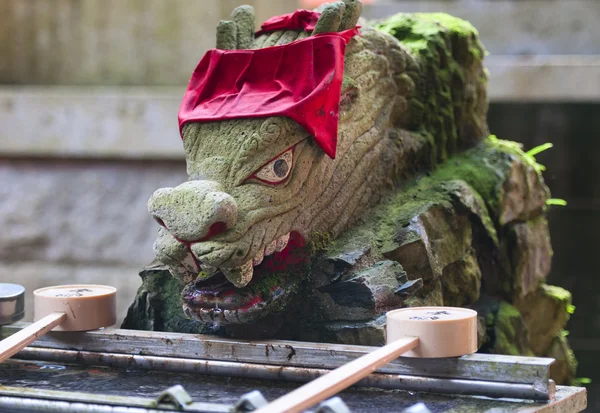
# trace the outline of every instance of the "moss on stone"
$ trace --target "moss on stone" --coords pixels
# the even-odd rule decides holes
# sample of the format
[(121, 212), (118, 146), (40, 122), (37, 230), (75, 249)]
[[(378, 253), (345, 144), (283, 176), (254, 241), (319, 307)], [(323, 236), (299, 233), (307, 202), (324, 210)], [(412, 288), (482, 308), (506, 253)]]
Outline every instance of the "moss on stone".
[[(481, 120), (473, 104), (479, 99), (464, 92), (464, 85), (475, 79), (484, 89), (477, 89), (477, 93), (485, 93), (486, 78), (481, 63), (484, 54), (484, 50), (478, 39), (477, 30), (469, 23), (461, 19), (442, 13), (400, 13), (374, 24), (375, 28), (394, 37), (414, 55), (420, 67), (418, 72), (408, 72), (416, 85), (416, 92), (409, 101), (409, 110), (415, 130), (422, 135), (435, 142), (436, 162), (442, 162), (459, 147), (464, 146), (466, 142), (462, 142), (464, 129), (458, 125), (466, 119), (482, 133), (488, 129), (485, 124), (485, 109)], [(476, 139), (485, 137), (480, 135)]]
[(444, 268), (441, 280), (443, 291), (443, 304), (447, 306), (468, 306), (476, 302), (480, 295), (481, 283), (481, 271), (478, 265), (476, 257), (473, 250), (469, 250), (469, 253), (464, 255), (460, 260), (453, 263)]
[(487, 140), (492, 144), (506, 152), (513, 155), (519, 159), (528, 166), (532, 168), (540, 175), (544, 170), (544, 166), (538, 163), (533, 155), (529, 154), (522, 149), (523, 145), (517, 142), (504, 140), (498, 138), (494, 135), (490, 135)]
[[(415, 54), (428, 53), (432, 42), (436, 44), (441, 36), (449, 32), (464, 39), (478, 36), (478, 31), (469, 22), (445, 13), (416, 13), (412, 14), (404, 13), (398, 13), (375, 25), (377, 29), (388, 33), (400, 40), (407, 47)], [(483, 55), (481, 49), (471, 50), (475, 59), (482, 59)]]
[(456, 179), (460, 179), (465, 181), (479, 193), (491, 209), (495, 211), (498, 200), (498, 187), (503, 177), (498, 174), (498, 169), (504, 169), (505, 157), (501, 151), (497, 154), (501, 156), (495, 156), (493, 144), (488, 141), (483, 143), (478, 147), (456, 156), (451, 161), (444, 164), (435, 172), (435, 179), (439, 181), (446, 181)]
[(311, 255), (328, 250), (334, 243), (331, 232), (319, 232), (315, 231), (310, 234), (308, 242), (308, 247)]
[(166, 331), (189, 333), (209, 333), (209, 328), (200, 322), (187, 318), (183, 312), (181, 294), (182, 284), (167, 271), (166, 267), (152, 265), (139, 272), (143, 282), (138, 290), (135, 301), (130, 307), (121, 328), (141, 330)]
[(197, 276), (196, 279), (200, 281), (200, 280), (204, 280), (209, 278), (213, 275), (207, 273), (204, 271), (200, 271)]
[(495, 317), (495, 340), (493, 352), (499, 354), (532, 356), (533, 354), (529, 347), (529, 335), (527, 329), (524, 324), (520, 312), (514, 307), (507, 302), (501, 301)]
[(497, 241), (497, 237), (494, 220), (498, 215), (498, 207), (501, 195), (501, 187), (505, 178), (504, 174), (512, 161), (511, 156), (522, 156), (517, 152), (513, 152), (511, 142), (494, 139), (481, 142), (478, 146), (455, 156), (447, 162), (441, 165), (428, 176), (420, 177), (406, 184), (379, 207), (374, 210), (374, 219), (379, 223), (377, 234), (381, 239), (392, 239), (398, 226), (405, 225), (422, 211), (429, 209), (432, 205), (439, 204), (446, 207), (452, 207), (452, 193), (456, 193), (458, 186), (457, 182), (463, 181), (469, 186), (473, 188), (478, 198), (484, 201), (488, 214), (482, 216), (482, 222), (492, 239)]
[(247, 287), (252, 292), (260, 294), (265, 300), (271, 297), (272, 290), (285, 284), (288, 274), (286, 273), (275, 272), (273, 273), (266, 274), (261, 277), (260, 282), (253, 283)]
[(535, 354), (539, 356), (545, 355), (553, 339), (566, 325), (570, 317), (571, 295), (568, 291), (560, 287), (542, 284), (536, 291), (526, 296), (519, 299), (514, 302), (515, 307), (519, 309), (528, 328), (531, 334), (531, 347)]
[(550, 366), (550, 376), (558, 385), (568, 385), (575, 378), (578, 365), (578, 363), (574, 354), (568, 343), (567, 334), (563, 331), (556, 335), (544, 356), (553, 358), (557, 361)]

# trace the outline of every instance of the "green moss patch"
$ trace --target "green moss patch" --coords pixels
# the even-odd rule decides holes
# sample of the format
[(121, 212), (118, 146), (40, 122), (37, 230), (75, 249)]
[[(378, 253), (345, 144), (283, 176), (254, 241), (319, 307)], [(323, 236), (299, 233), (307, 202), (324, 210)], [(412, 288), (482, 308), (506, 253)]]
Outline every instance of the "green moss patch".
[[(420, 67), (418, 72), (408, 72), (416, 86), (416, 92), (409, 102), (413, 128), (426, 138), (434, 141), (436, 149), (436, 160), (441, 163), (465, 143), (459, 141), (463, 132), (461, 124), (466, 118), (472, 117), (474, 124), (478, 122), (474, 109), (476, 105), (472, 96), (465, 95), (463, 86), (473, 80), (485, 88), (486, 78), (481, 65), (485, 51), (478, 38), (477, 30), (469, 23), (461, 19), (442, 13), (418, 13), (412, 14), (400, 13), (374, 24), (375, 28), (394, 37), (414, 55)], [(483, 124), (477, 129), (488, 129)]]

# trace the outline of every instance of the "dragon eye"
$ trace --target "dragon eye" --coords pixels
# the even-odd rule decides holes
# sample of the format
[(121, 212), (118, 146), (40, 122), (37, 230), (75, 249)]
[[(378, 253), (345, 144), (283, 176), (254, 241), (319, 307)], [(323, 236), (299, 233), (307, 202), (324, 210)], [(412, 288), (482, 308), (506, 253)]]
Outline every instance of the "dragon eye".
[(252, 177), (269, 184), (278, 184), (284, 181), (289, 175), (292, 169), (293, 161), (293, 148), (291, 148), (269, 162), (252, 175)]

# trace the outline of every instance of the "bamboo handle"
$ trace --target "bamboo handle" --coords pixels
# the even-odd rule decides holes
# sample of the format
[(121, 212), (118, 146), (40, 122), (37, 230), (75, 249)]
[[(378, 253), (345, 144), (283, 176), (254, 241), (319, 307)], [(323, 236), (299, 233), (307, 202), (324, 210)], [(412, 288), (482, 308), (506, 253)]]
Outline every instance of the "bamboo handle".
[(419, 346), (419, 337), (404, 337), (348, 363), (277, 399), (271, 403), (255, 411), (254, 413), (297, 413), (313, 406), (317, 403), (330, 397), (345, 389), (402, 354)]
[(61, 323), (67, 315), (63, 312), (54, 312), (5, 339), (0, 342), (0, 363), (4, 361), (21, 350), (28, 345), (36, 340)]

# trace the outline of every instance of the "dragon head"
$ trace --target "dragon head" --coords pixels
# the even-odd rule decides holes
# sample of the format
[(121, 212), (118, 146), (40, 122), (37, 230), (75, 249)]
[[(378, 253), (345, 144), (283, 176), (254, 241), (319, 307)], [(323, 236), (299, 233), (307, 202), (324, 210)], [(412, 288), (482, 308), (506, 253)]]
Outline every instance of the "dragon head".
[[(171, 273), (183, 282), (182, 297), (186, 314), (201, 321), (221, 325), (250, 323), (284, 307), (303, 276), (302, 263), (306, 261), (305, 246), (313, 233), (327, 233), (335, 238), (379, 200), (401, 170), (402, 154), (406, 149), (403, 137), (411, 134), (409, 125), (419, 107), (410, 105), (410, 97), (415, 94), (415, 84), (407, 74), (407, 68), (418, 68), (415, 58), (390, 35), (363, 25), (360, 35), (350, 38), (343, 52), (343, 72), (338, 97), (337, 132), (334, 157), (327, 153), (308, 125), (283, 115), (180, 122), (189, 180), (177, 187), (158, 189), (148, 202), (149, 211), (162, 227), (154, 246), (158, 260), (168, 266)], [(222, 21), (217, 28), (218, 49), (243, 50), (269, 49), (323, 34), (341, 32), (355, 28), (361, 12), (361, 3), (355, 0), (327, 4), (310, 27), (278, 30), (254, 33), (254, 11), (247, 5), (234, 10), (231, 21)], [(295, 74), (299, 85), (307, 81), (305, 72)]]

